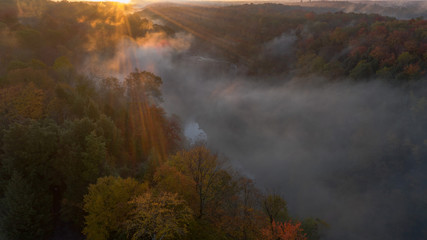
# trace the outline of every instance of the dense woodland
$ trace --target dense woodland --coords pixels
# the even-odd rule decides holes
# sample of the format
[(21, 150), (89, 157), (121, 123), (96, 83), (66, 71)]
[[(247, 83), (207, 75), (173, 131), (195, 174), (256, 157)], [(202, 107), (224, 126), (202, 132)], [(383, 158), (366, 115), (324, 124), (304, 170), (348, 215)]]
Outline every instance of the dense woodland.
[[(249, 74), (257, 75), (290, 73), (300, 76), (315, 74), (334, 80), (348, 77), (357, 80), (376, 78), (402, 82), (419, 79), (426, 76), (427, 62), (427, 21), (421, 19), (401, 20), (375, 15), (336, 13), (317, 14), (279, 5), (249, 5), (218, 8), (158, 5), (134, 14), (128, 6), (111, 3), (85, 3), (51, 2), (43, 0), (26, 1), (2, 0), (0, 6), (0, 238), (13, 240), (38, 239), (221, 239), (259, 239), (272, 240), (320, 239), (328, 224), (318, 218), (298, 219), (288, 214), (285, 200), (278, 193), (258, 189), (253, 181), (229, 167), (226, 158), (209, 150), (205, 143), (189, 144), (182, 133), (180, 120), (175, 116), (169, 116), (162, 108), (161, 78), (147, 71), (136, 69), (123, 79), (112, 77), (98, 78), (80, 70), (88, 56), (109, 58), (114, 56), (118, 42), (125, 38), (136, 39), (153, 32), (172, 36), (179, 28), (194, 34), (200, 41), (215, 45), (229, 61), (246, 67)], [(270, 58), (262, 53), (264, 44), (284, 33), (295, 35), (295, 51), (285, 57)], [(426, 143), (421, 135), (419, 138), (395, 143), (409, 151)], [(422, 118), (417, 113), (425, 107), (425, 99), (414, 99), (414, 115), (409, 118)], [(147, 19), (146, 15), (160, 17), (172, 24), (160, 26)], [(409, 154), (415, 158), (424, 148), (419, 147), (418, 152)]]
[[(314, 75), (320, 75), (334, 79), (350, 77), (356, 80), (374, 78), (403, 81), (420, 78), (426, 75), (427, 61), (427, 21), (422, 19), (400, 20), (375, 14), (363, 14), (338, 12), (330, 13), (316, 13), (300, 7), (272, 4), (233, 6), (217, 8), (212, 7), (162, 4), (158, 4), (148, 8), (142, 13), (151, 16), (156, 16), (168, 21), (171, 25), (194, 34), (202, 40), (223, 50), (223, 54), (229, 61), (246, 65), (250, 74), (260, 75), (283, 74), (292, 71), (299, 76)], [(280, 49), (275, 51), (273, 56), (266, 52), (265, 44), (283, 35), (295, 37), (294, 52), (279, 52), (288, 50)]]
[(189, 146), (183, 138), (179, 119), (167, 115), (162, 108), (161, 78), (149, 72), (136, 70), (123, 79), (111, 77), (95, 79), (80, 71), (78, 67), (88, 55), (111, 57), (118, 41), (124, 38), (138, 38), (150, 32), (171, 32), (151, 22), (127, 11), (127, 7), (122, 5), (34, 1), (20, 1), (18, 6), (13, 0), (1, 2), (0, 12), (0, 93), (1, 151), (0, 194), (1, 202), (0, 223), (2, 239), (77, 239), (85, 237), (89, 239), (257, 239), (319, 239), (321, 221), (314, 219), (295, 219), (288, 215), (285, 201), (278, 193), (263, 194), (252, 181), (229, 168), (224, 158), (212, 152), (202, 143)]

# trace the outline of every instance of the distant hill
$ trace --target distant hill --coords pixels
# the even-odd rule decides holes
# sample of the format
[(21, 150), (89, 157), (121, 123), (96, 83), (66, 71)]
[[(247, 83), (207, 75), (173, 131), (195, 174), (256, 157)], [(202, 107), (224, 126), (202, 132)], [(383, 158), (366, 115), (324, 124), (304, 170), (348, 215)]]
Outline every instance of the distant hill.
[(427, 21), (422, 19), (404, 20), (373, 14), (349, 13), (333, 11), (326, 12), (327, 9), (349, 6), (359, 6), (358, 4), (341, 2), (314, 2), (303, 6), (266, 3), (223, 6), (214, 6), (183, 4), (156, 4), (147, 6), (140, 14), (152, 18), (162, 19), (170, 27), (176, 31), (187, 31), (196, 37), (197, 43), (193, 45), (193, 51), (221, 58), (245, 68), (249, 74), (256, 75), (274, 74), (319, 75), (334, 79), (341, 78), (365, 79), (378, 78), (403, 81), (420, 78), (426, 74), (427, 64)]

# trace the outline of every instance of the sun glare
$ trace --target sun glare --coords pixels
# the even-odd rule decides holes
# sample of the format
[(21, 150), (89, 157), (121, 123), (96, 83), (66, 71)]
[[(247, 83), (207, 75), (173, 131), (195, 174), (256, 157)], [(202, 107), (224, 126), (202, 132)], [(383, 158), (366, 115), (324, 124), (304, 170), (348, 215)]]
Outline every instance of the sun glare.
[(69, 2), (112, 2), (124, 4), (128, 4), (131, 3), (132, 0), (72, 0)]
[(130, 0), (114, 0), (110, 2), (115, 2), (119, 3), (128, 4), (132, 1)]

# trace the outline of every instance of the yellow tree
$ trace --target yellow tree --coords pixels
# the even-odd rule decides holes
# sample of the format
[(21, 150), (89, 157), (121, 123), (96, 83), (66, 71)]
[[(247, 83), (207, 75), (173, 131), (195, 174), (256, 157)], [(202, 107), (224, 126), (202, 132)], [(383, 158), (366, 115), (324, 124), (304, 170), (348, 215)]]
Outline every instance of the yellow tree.
[(194, 188), (195, 183), (190, 177), (185, 175), (179, 171), (174, 167), (167, 164), (163, 164), (157, 168), (155, 173), (153, 177), (153, 183), (157, 191), (163, 192), (167, 192), (176, 193), (183, 198), (194, 211), (197, 211), (198, 207), (198, 196)]
[(159, 195), (155, 195), (150, 192), (147, 192), (129, 201), (133, 208), (130, 214), (129, 220), (125, 222), (128, 235), (132, 240), (143, 239), (150, 239), (154, 240), (158, 239), (162, 239), (166, 240), (171, 239), (182, 239), (187, 233), (188, 226), (192, 220), (192, 213), (185, 201), (179, 198), (177, 194), (169, 193), (160, 193)]
[(194, 186), (197, 193), (199, 202), (198, 213), (198, 217), (199, 219), (203, 217), (205, 213), (205, 208), (207, 204), (215, 195), (215, 186), (220, 175), (222, 164), (217, 155), (210, 152), (205, 145), (198, 145), (187, 151), (178, 152), (175, 156), (172, 157), (172, 164), (185, 175), (189, 176), (194, 182)]
[(45, 91), (38, 89), (32, 82), (26, 85), (20, 85), (2, 89), (0, 91), (0, 114), (5, 114), (8, 118), (12, 119), (21, 118), (26, 118), (39, 119), (43, 117), (44, 109)]
[(254, 182), (250, 179), (243, 177), (238, 180), (238, 182), (240, 189), (240, 199), (241, 217), (240, 215), (241, 223), (241, 230), (242, 234), (241, 239), (247, 240), (248, 239), (258, 239), (262, 227), (266, 224), (265, 216), (259, 208), (261, 198), (261, 194), (255, 186)]
[(99, 178), (96, 184), (90, 185), (88, 194), (84, 198), (84, 211), (88, 213), (85, 218), (85, 227), (83, 232), (87, 237), (88, 240), (100, 240), (114, 238), (114, 234), (119, 235), (124, 233), (123, 224), (126, 220), (128, 215), (131, 210), (131, 207), (128, 203), (133, 197), (144, 192), (147, 188), (131, 178), (125, 179), (114, 177), (106, 177), (102, 178)]

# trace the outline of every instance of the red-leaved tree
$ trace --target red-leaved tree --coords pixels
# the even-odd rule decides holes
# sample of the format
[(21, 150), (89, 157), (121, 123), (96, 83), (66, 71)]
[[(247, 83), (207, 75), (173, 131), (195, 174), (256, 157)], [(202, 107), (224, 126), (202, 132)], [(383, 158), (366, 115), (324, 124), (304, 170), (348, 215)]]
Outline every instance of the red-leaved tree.
[(277, 222), (273, 221), (271, 227), (266, 227), (268, 228), (263, 229), (262, 233), (263, 237), (263, 240), (307, 240), (306, 234), (304, 232), (303, 234), (303, 230), (301, 227), (301, 223), (298, 222), (294, 224), (290, 221), (286, 222), (281, 222), (275, 223)]

